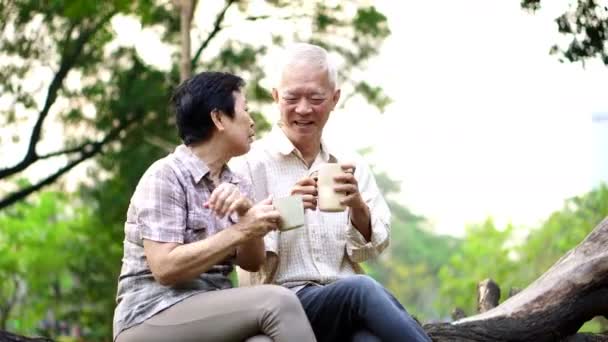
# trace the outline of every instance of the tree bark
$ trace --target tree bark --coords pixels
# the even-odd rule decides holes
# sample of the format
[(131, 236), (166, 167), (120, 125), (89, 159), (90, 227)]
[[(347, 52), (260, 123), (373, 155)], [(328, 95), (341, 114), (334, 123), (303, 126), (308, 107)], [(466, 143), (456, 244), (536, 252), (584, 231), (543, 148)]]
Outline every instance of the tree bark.
[(180, 83), (192, 76), (191, 51), (191, 37), (190, 35), (192, 19), (196, 5), (196, 0), (179, 0), (180, 20), (181, 52), (180, 69)]
[(522, 291), (507, 300), (497, 307), (486, 312), (450, 323), (428, 324), (424, 327), (434, 341), (591, 341), (607, 337), (603, 335), (592, 335), (580, 334), (574, 335), (585, 322), (599, 315), (608, 316), (608, 218), (606, 218), (576, 247), (568, 252), (538, 279)]

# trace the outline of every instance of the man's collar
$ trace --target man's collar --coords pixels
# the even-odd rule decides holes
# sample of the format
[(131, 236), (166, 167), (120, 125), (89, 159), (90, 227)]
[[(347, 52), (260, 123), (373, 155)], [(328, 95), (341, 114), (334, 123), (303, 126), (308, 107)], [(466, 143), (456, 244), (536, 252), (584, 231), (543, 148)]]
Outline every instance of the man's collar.
[[(269, 133), (270, 143), (268, 147), (273, 151), (282, 155), (286, 156), (297, 150), (296, 148), (279, 125), (277, 123), (272, 129)], [(323, 138), (321, 138), (320, 147), (320, 156), (324, 162), (332, 162), (333, 159), (334, 163), (336, 159), (329, 149)]]
[[(184, 166), (191, 175), (196, 184), (200, 183), (202, 179), (210, 173), (210, 170), (206, 163), (199, 158), (186, 146), (182, 144), (177, 147), (174, 153), (176, 157)], [(239, 182), (239, 180), (229, 168), (225, 165), (220, 177), (221, 177), (221, 182), (229, 182), (235, 184)]]
[(273, 143), (270, 144), (270, 148), (283, 155), (288, 155), (292, 153), (296, 148), (286, 135), (280, 126), (278, 124), (274, 126), (269, 134)]

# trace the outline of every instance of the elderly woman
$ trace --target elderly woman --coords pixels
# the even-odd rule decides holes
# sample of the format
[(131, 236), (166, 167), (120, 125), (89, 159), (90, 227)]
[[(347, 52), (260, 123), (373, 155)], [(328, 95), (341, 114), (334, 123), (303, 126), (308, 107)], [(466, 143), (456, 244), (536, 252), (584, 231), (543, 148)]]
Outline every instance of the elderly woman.
[(154, 163), (143, 175), (132, 197), (126, 218), (123, 263), (118, 283), (117, 302), (114, 318), (114, 340), (119, 341), (314, 341), (314, 334), (295, 294), (282, 287), (269, 285), (233, 289), (228, 277), (235, 263), (246, 270), (257, 271), (265, 260), (263, 236), (278, 227), (279, 215), (269, 198), (253, 206), (250, 184), (231, 172), (226, 164), (232, 157), (244, 154), (249, 150), (254, 133), (253, 122), (247, 111), (246, 99), (241, 90), (244, 80), (228, 73), (204, 72), (179, 85), (172, 99), (179, 133), (183, 143), (172, 153)]

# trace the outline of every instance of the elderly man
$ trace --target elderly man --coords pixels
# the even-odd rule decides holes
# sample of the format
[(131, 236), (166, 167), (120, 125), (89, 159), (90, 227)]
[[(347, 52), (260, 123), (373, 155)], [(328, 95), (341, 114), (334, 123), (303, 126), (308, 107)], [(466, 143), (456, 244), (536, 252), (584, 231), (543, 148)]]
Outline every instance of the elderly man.
[[(249, 153), (233, 161), (232, 168), (252, 181), (256, 198), (261, 199), (271, 196), (277, 198), (295, 194), (301, 195), (304, 203), (306, 222), (306, 228), (282, 232), (273, 232), (265, 236), (267, 259), (262, 271), (251, 275), (254, 282), (272, 282), (292, 289), (300, 299), (319, 341), (431, 341), (398, 301), (381, 285), (370, 277), (361, 274), (358, 264), (382, 252), (389, 245), (390, 211), (377, 186), (373, 175), (361, 157), (352, 152), (343, 152), (325, 144), (322, 138), (323, 128), (341, 96), (336, 83), (336, 70), (329, 61), (326, 51), (320, 47), (303, 43), (293, 45), (287, 52), (280, 69), (280, 78), (272, 93), (281, 115), (279, 124), (264, 138), (254, 143)], [(341, 203), (347, 207), (346, 211), (329, 213), (317, 210), (317, 181), (310, 175), (319, 165), (328, 162), (339, 162), (345, 172), (335, 179), (340, 184), (334, 189), (346, 195)]]

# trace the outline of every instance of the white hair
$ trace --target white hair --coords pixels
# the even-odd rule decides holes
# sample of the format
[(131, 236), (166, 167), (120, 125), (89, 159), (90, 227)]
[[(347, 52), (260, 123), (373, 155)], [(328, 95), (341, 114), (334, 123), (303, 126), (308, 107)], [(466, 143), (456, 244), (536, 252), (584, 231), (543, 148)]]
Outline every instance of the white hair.
[(321, 69), (327, 71), (328, 79), (332, 87), (337, 87), (337, 70), (334, 64), (331, 60), (326, 50), (319, 46), (306, 43), (296, 43), (287, 47), (284, 51), (281, 61), (280, 67), (277, 71), (276, 85), (279, 85), (283, 72), (289, 67), (305, 63), (308, 65), (316, 65)]

